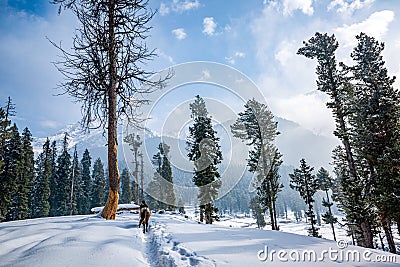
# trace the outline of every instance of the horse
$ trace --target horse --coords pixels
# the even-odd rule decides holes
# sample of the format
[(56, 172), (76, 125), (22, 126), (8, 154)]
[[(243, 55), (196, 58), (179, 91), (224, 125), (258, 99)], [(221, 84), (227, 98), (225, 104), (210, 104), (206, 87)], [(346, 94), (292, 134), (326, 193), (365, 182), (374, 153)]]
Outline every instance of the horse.
[(140, 216), (139, 227), (138, 225), (139, 229), (142, 224), (143, 224), (143, 233), (148, 232), (148, 222), (151, 215), (150, 209), (148, 207), (144, 207), (140, 209)]

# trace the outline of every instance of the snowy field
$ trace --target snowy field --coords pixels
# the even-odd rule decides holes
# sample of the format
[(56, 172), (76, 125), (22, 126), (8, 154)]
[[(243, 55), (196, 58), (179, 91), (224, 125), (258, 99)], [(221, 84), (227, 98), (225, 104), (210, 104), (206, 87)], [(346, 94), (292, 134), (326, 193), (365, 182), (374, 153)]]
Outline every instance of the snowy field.
[[(55, 217), (0, 223), (0, 266), (148, 266), (263, 266), (284, 266), (288, 265), (337, 266), (399, 266), (400, 257), (377, 250), (371, 250), (350, 246), (340, 249), (334, 241), (320, 239), (289, 233), (264, 230), (253, 228), (253, 218), (226, 218), (214, 225), (201, 224), (180, 215), (164, 214), (152, 214), (149, 233), (144, 234), (137, 227), (138, 215), (125, 212), (118, 215), (116, 221), (107, 221), (95, 215)], [(291, 228), (288, 224), (284, 228)]]

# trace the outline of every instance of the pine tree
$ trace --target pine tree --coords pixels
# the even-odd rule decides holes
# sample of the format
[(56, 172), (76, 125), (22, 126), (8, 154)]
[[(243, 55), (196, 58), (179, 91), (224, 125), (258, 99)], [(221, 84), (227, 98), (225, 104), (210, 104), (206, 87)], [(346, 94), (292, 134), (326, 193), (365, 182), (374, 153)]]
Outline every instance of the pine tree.
[(11, 192), (13, 188), (13, 184), (12, 177), (5, 173), (9, 167), (6, 162), (10, 160), (8, 150), (6, 146), (6, 142), (10, 139), (10, 126), (11, 122), (8, 118), (7, 112), (2, 108), (0, 108), (0, 189), (1, 187), (0, 194), (0, 221), (6, 220), (7, 211), (8, 213), (8, 208), (11, 202)]
[(252, 211), (253, 218), (257, 219), (256, 220), (257, 226), (259, 228), (264, 228), (266, 225), (265, 218), (264, 220), (265, 209), (260, 205), (261, 201), (258, 198), (258, 196), (256, 196), (252, 198), (250, 202), (250, 208)]
[(63, 146), (61, 153), (57, 159), (57, 166), (56, 177), (57, 181), (56, 204), (57, 208), (56, 213), (57, 216), (64, 216), (70, 214), (70, 203), (71, 181), (71, 157), (68, 151), (68, 142), (67, 133), (64, 133)]
[(356, 83), (354, 87), (353, 110), (350, 121), (354, 129), (353, 136), (356, 152), (365, 162), (365, 168), (364, 175), (368, 177), (366, 185), (373, 198), (372, 202), (377, 207), (390, 251), (396, 254), (396, 250), (391, 229), (392, 213), (399, 208), (400, 200), (395, 196), (400, 194), (399, 177), (399, 170), (393, 167), (400, 164), (398, 145), (400, 138), (399, 118), (400, 114), (400, 95), (398, 90), (393, 87), (395, 77), (389, 77), (381, 54), (384, 49), (384, 44), (361, 32), (357, 37), (358, 43), (351, 55), (356, 64), (349, 68)]
[(155, 209), (160, 209), (173, 210), (176, 205), (176, 199), (174, 191), (172, 172), (171, 166), (169, 160), (169, 153), (170, 147), (164, 143), (160, 143), (157, 148), (158, 149), (157, 153), (153, 157), (152, 162), (156, 170), (156, 171), (152, 180), (149, 184), (148, 191), (151, 197), (150, 200), (151, 206)]
[(71, 169), (70, 186), (70, 200), (69, 213), (70, 215), (74, 215), (78, 214), (78, 209), (77, 205), (78, 199), (82, 194), (81, 190), (82, 178), (82, 170), (80, 165), (79, 162), (77, 150), (75, 145)]
[(94, 163), (92, 175), (92, 179), (93, 183), (92, 182), (91, 197), (91, 207), (104, 206), (105, 190), (106, 184), (103, 164), (100, 158), (98, 158)]
[(314, 225), (316, 225), (316, 221), (313, 209), (314, 198), (313, 197), (318, 189), (318, 182), (316, 178), (312, 173), (314, 168), (307, 165), (305, 159), (300, 159), (300, 169), (294, 169), (293, 173), (289, 175), (291, 179), (290, 182), (290, 187), (295, 190), (299, 192), (301, 197), (303, 198), (308, 207), (306, 213), (309, 219), (311, 226), (308, 230), (310, 236), (317, 237), (322, 237), (318, 233), (318, 228)]
[(160, 173), (161, 177), (166, 181), (163, 181), (163, 188), (165, 195), (164, 201), (166, 206), (167, 211), (168, 210), (173, 210), (176, 206), (176, 199), (174, 189), (173, 179), (171, 165), (169, 160), (169, 156), (170, 146), (164, 143), (160, 143), (159, 148), (162, 158), (162, 163)]
[(279, 133), (277, 130), (277, 126), (272, 113), (267, 106), (253, 99), (246, 102), (244, 112), (238, 113), (238, 118), (230, 128), (234, 136), (246, 142), (250, 147), (248, 162), (249, 170), (251, 172), (257, 173), (257, 193), (264, 209), (268, 209), (270, 213), (271, 224), (272, 230), (278, 230), (275, 207), (278, 192), (281, 190), (282, 186), (279, 182), (280, 177), (278, 173), (279, 167), (282, 163), (280, 154), (273, 143), (276, 137)]
[(48, 138), (43, 146), (43, 152), (38, 156), (37, 162), (36, 177), (33, 190), (33, 194), (31, 209), (31, 217), (36, 218), (41, 217), (45, 217), (49, 215), (50, 208), (50, 204), (49, 200), (50, 196), (50, 189), (49, 180), (52, 175), (52, 151), (50, 147), (50, 142)]
[(80, 191), (81, 192), (78, 198), (77, 208), (79, 214), (86, 214), (90, 213), (90, 194), (92, 182), (91, 175), (91, 157), (89, 152), (86, 148), (81, 159), (81, 167), (82, 169)]
[(51, 175), (49, 178), (50, 196), (49, 200), (50, 206), (49, 216), (57, 216), (58, 203), (57, 202), (58, 183), (57, 178), (57, 150), (56, 141), (54, 140), (51, 144), (51, 171)]
[(139, 162), (138, 157), (140, 153), (139, 148), (142, 144), (142, 142), (139, 135), (131, 134), (128, 135), (124, 137), (124, 142), (128, 143), (132, 152), (133, 152), (135, 169), (134, 174), (134, 179), (132, 183), (132, 187), (131, 187), (133, 198), (134, 199), (136, 203), (140, 203), (140, 199), (139, 176)]
[(318, 172), (316, 176), (318, 181), (319, 187), (320, 190), (324, 191), (326, 195), (326, 200), (324, 197), (321, 204), (329, 210), (326, 213), (322, 215), (322, 217), (325, 223), (329, 223), (331, 226), (334, 239), (336, 242), (336, 237), (334, 225), (337, 221), (337, 219), (333, 214), (331, 208), (333, 204), (330, 200), (329, 196), (328, 191), (333, 188), (333, 183), (328, 171), (322, 167), (318, 170)]
[(121, 180), (121, 203), (130, 203), (132, 200), (132, 192), (130, 186), (130, 179), (129, 170), (126, 168), (124, 168), (122, 173)]
[[(335, 119), (336, 125), (336, 129), (334, 133), (342, 142), (344, 150), (344, 158), (347, 162), (346, 165), (349, 171), (346, 175), (346, 179), (342, 179), (341, 183), (347, 182), (358, 188), (350, 188), (344, 185), (340, 187), (344, 190), (342, 194), (337, 195), (341, 197), (340, 202), (347, 203), (353, 202), (351, 207), (347, 207), (346, 212), (355, 214), (348, 214), (353, 221), (361, 231), (363, 236), (363, 241), (361, 244), (366, 247), (373, 248), (372, 218), (373, 214), (367, 199), (370, 195), (367, 189), (360, 186), (365, 183), (365, 177), (359, 175), (360, 169), (360, 162), (354, 154), (354, 148), (351, 142), (351, 127), (348, 123), (351, 112), (351, 100), (354, 95), (354, 89), (350, 79), (348, 76), (349, 70), (345, 68), (343, 63), (340, 63), (341, 69), (338, 68), (335, 53), (339, 46), (334, 35), (330, 36), (327, 34), (316, 33), (309, 41), (305, 42), (303, 47), (299, 49), (297, 53), (311, 59), (317, 58), (318, 63), (316, 73), (318, 78), (317, 82), (318, 90), (324, 92), (330, 96), (331, 102), (327, 102), (327, 107), (331, 109)], [(356, 197), (350, 194), (359, 194)], [(357, 211), (353, 209), (357, 206)], [(341, 169), (342, 165), (337, 167)]]
[(189, 135), (187, 140), (188, 150), (188, 158), (195, 163), (193, 182), (199, 189), (199, 193), (198, 197), (200, 205), (200, 221), (203, 221), (203, 216), (205, 215), (206, 224), (211, 224), (216, 216), (215, 214), (218, 210), (214, 207), (213, 202), (218, 194), (218, 190), (221, 185), (220, 176), (217, 165), (221, 163), (222, 159), (222, 155), (219, 143), (219, 139), (216, 135), (216, 131), (213, 129), (211, 119), (208, 114), (204, 100), (198, 95), (197, 95), (194, 102), (190, 104), (191, 116), (194, 121), (193, 125), (189, 127)]
[(34, 158), (34, 154), (32, 144), (32, 136), (28, 128), (25, 128), (22, 134), (21, 141), (21, 154), (18, 171), (18, 176), (16, 181), (17, 189), (13, 197), (13, 204), (16, 209), (16, 213), (13, 215), (13, 219), (26, 219), (30, 217), (31, 191), (35, 176)]
[(21, 167), (21, 161), (22, 153), (21, 148), (22, 148), (20, 135), (16, 124), (15, 124), (9, 128), (9, 138), (6, 139), (4, 146), (4, 159), (3, 170), (1, 175), (2, 185), (2, 189), (4, 196), (4, 201), (1, 205), (4, 210), (2, 210), (2, 214), (6, 216), (6, 220), (14, 220), (18, 219), (18, 207), (22, 199), (20, 198), (22, 192), (16, 192), (19, 188), (19, 183), (23, 183), (20, 179)]

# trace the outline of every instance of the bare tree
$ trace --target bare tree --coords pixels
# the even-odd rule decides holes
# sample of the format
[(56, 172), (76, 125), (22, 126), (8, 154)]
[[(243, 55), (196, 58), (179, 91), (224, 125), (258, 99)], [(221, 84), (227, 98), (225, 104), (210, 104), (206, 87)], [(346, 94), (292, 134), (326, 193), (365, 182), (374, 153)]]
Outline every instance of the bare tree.
[(148, 0), (52, 0), (53, 4), (59, 4), (59, 13), (66, 9), (71, 11), (77, 18), (80, 24), (80, 28), (76, 29), (72, 49), (65, 49), (59, 44), (52, 42), (62, 53), (62, 60), (54, 64), (64, 76), (64, 81), (59, 84), (65, 94), (69, 94), (82, 104), (82, 125), (87, 129), (94, 127), (102, 127), (108, 131), (108, 162), (110, 189), (106, 205), (102, 212), (102, 217), (109, 219), (115, 219), (119, 196), (118, 191), (120, 176), (118, 169), (117, 152), (117, 119), (124, 115), (132, 125), (137, 125), (141, 120), (138, 107), (147, 103), (146, 94), (163, 87), (167, 77), (154, 80), (150, 78), (154, 73), (143, 70), (143, 66), (156, 55), (154, 51), (149, 49), (145, 42), (151, 28), (148, 24), (155, 14), (148, 6)]

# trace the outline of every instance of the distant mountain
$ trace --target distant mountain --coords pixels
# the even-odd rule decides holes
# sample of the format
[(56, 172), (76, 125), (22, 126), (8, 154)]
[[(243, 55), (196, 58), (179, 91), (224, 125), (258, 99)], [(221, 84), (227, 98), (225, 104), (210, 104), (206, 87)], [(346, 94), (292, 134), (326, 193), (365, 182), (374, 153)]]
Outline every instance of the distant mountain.
[[(276, 144), (283, 156), (284, 164), (287, 165), (298, 166), (301, 158), (305, 158), (309, 164), (313, 166), (317, 169), (322, 166), (329, 169), (329, 164), (331, 161), (331, 151), (339, 142), (334, 136), (328, 137), (316, 134), (302, 127), (298, 123), (281, 118), (277, 118), (278, 124), (278, 129), (281, 134), (277, 137)], [(49, 137), (50, 141), (56, 141), (60, 151), (65, 133), (68, 133), (69, 148), (72, 149), (76, 145), (80, 158), (86, 148), (90, 151), (93, 160), (99, 157), (105, 162), (107, 158), (107, 144), (106, 133), (101, 129), (96, 129), (89, 132), (85, 132), (81, 129), (80, 124), (69, 125), (64, 129)], [(166, 136), (162, 137), (151, 134), (148, 134), (143, 141), (145, 161), (149, 166), (152, 156), (156, 153), (158, 144), (163, 141), (171, 147), (171, 161), (176, 168), (185, 171), (189, 171), (193, 170), (192, 163), (187, 160), (186, 141), (171, 137)], [(234, 121), (228, 121), (221, 124), (214, 125), (219, 137), (225, 165), (230, 164), (242, 165), (246, 164), (247, 152), (247, 148), (242, 141), (232, 136), (230, 130), (230, 126)], [(122, 134), (118, 134), (118, 141), (119, 145), (118, 149), (120, 166), (130, 165), (133, 160), (133, 156), (128, 145), (122, 141)], [(34, 138), (33, 144), (35, 153), (37, 156), (41, 151), (46, 138)]]

